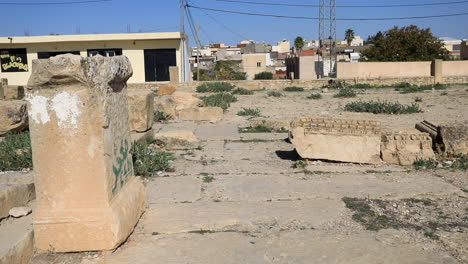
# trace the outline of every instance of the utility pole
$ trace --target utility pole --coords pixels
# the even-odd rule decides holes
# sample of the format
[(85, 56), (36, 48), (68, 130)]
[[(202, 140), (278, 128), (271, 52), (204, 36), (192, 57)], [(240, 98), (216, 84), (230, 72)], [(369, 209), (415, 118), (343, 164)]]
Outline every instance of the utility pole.
[(187, 56), (186, 52), (187, 47), (187, 43), (185, 31), (185, 23), (184, 19), (185, 15), (184, 13), (185, 9), (185, 0), (180, 0), (180, 31), (182, 35), (181, 38), (181, 44), (182, 48), (181, 52), (182, 60), (181, 66), (182, 78), (183, 76), (182, 81), (187, 81), (185, 80), (186, 68), (186, 62), (185, 60)]
[[(200, 54), (201, 52), (200, 47), (202, 45), (196, 45), (198, 46), (197, 59), (197, 80), (199, 83), (200, 79)], [(199, 22), (197, 22), (196, 27), (196, 37), (198, 44), (199, 42), (199, 34), (200, 26)]]
[(323, 52), (324, 46), (324, 39), (326, 39), (325, 33), (327, 25), (326, 21), (327, 22), (325, 14), (326, 8), (325, 0), (320, 0), (319, 17), (319, 31), (318, 29), (319, 35), (319, 64), (321, 68), (320, 71), (320, 78), (324, 77), (325, 75), (324, 62), (323, 57), (324, 59), (324, 50)]
[(336, 47), (336, 0), (330, 0), (330, 7), (329, 5), (330, 11), (329, 23), (330, 25), (330, 36), (331, 40), (330, 47), (330, 77), (334, 77), (336, 76), (336, 72), (334, 70), (334, 66), (336, 67), (337, 66)]
[[(331, 77), (335, 74), (333, 69), (336, 64), (336, 6), (336, 0), (320, 0), (319, 17), (319, 47), (321, 51), (322, 59), (323, 76), (329, 76)], [(329, 44), (329, 70), (325, 71), (324, 51), (325, 47), (325, 42), (328, 38)]]

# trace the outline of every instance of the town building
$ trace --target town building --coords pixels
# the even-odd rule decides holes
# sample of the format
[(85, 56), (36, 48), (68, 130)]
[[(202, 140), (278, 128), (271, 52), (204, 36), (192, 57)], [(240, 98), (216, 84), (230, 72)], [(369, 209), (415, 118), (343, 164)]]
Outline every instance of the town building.
[(99, 55), (106, 56), (115, 56), (124, 55), (128, 57), (132, 65), (134, 75), (129, 79), (128, 83), (139, 83), (169, 80), (169, 66), (179, 66), (179, 81), (189, 81), (190, 75), (189, 55), (187, 45), (187, 37), (179, 32), (162, 32), (160, 33), (144, 33), (110, 34), (70, 35), (59, 35), (12, 37), (0, 37), (0, 61), (1, 67), (0, 78), (7, 78), (10, 85), (26, 85), (31, 74), (32, 61), (36, 59), (46, 59), (57, 55), (70, 53), (87, 57)]
[(275, 73), (275, 62), (271, 58), (270, 53), (257, 53), (253, 54), (242, 54), (242, 66), (243, 72), (246, 72), (248, 80), (253, 80), (256, 74), (267, 71), (270, 72)]
[(449, 51), (450, 55), (453, 59), (456, 59), (460, 58), (461, 45), (462, 41), (462, 40), (449, 37), (442, 37), (438, 39), (443, 43), (445, 48)]
[(283, 53), (287, 53), (291, 52), (291, 45), (289, 41), (285, 40), (278, 42), (276, 46), (272, 46), (272, 52)]

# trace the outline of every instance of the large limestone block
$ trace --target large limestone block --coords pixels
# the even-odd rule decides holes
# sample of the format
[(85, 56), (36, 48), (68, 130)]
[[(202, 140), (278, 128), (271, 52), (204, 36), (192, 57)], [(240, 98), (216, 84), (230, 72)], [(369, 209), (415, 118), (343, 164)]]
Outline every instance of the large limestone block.
[(176, 87), (173, 85), (163, 85), (159, 87), (157, 93), (158, 96), (162, 96), (171, 95), (176, 91)]
[(195, 108), (190, 108), (179, 110), (178, 115), (180, 120), (189, 121), (217, 121), (222, 119), (223, 117), (223, 109), (219, 107), (193, 107)]
[(154, 98), (154, 111), (158, 111), (163, 113), (168, 117), (171, 119), (175, 119), (176, 117), (176, 102), (172, 96), (157, 96), (155, 97)]
[(458, 123), (442, 125), (438, 128), (438, 135), (439, 139), (443, 144), (445, 149), (445, 153), (449, 155), (468, 154), (468, 121), (463, 123)]
[(384, 162), (402, 165), (412, 165), (416, 160), (421, 159), (419, 160), (436, 159), (432, 147), (432, 140), (428, 133), (402, 133), (387, 133), (382, 135), (381, 148), (381, 157)]
[(16, 132), (24, 130), (28, 127), (28, 122), (27, 105), (25, 101), (16, 100), (12, 101), (6, 101), (2, 100), (0, 103), (0, 135), (4, 135), (8, 132)]
[(137, 132), (143, 132), (147, 131), (152, 128), (154, 116), (154, 96), (153, 92), (149, 91), (141, 90), (129, 90), (128, 93), (129, 115), (130, 130)]
[(317, 118), (305, 118), (291, 122), (290, 139), (299, 155), (303, 158), (308, 159), (318, 159), (347, 162), (376, 164), (380, 162), (380, 149), (381, 127), (379, 122), (363, 120), (348, 120)]
[(190, 131), (169, 131), (167, 132), (154, 133), (154, 137), (156, 144), (168, 150), (186, 150), (198, 148), (200, 146), (200, 142), (196, 136)]
[(179, 111), (183, 109), (191, 108), (196, 107), (203, 106), (203, 101), (196, 96), (196, 94), (188, 92), (182, 92), (178, 91), (174, 93), (173, 92), (172, 97), (176, 103), (176, 111)]
[(139, 178), (134, 176), (132, 160), (130, 151), (131, 143), (129, 124), (127, 88), (126, 82), (133, 73), (129, 60), (123, 56), (107, 58), (100, 56), (85, 58), (74, 55), (63, 55), (44, 60), (33, 60), (32, 73), (29, 81), (27, 99), (28, 103), (37, 201), (34, 222), (35, 245), (38, 249), (59, 252), (107, 250), (114, 249), (128, 238), (146, 206), (145, 189)]

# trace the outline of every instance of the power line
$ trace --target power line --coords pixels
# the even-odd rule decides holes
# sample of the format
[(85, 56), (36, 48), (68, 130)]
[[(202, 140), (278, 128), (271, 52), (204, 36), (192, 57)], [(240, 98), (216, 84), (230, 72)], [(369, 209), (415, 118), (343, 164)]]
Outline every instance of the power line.
[(94, 3), (105, 2), (109, 2), (114, 0), (88, 0), (86, 1), (81, 1), (61, 2), (35, 2), (37, 3), (31, 2), (18, 3), (8, 2), (0, 2), (0, 5), (63, 5), (82, 4)]
[[(336, 8), (384, 8), (405, 7), (417, 7), (426, 6), (449, 5), (465, 3), (468, 3), (468, 1), (452, 1), (450, 2), (440, 2), (432, 3), (410, 4), (403, 4), (381, 5), (337, 5)], [(300, 7), (320, 7), (320, 5), (302, 4), (295, 4), (279, 3), (257, 2), (248, 1), (232, 0), (214, 0), (220, 2), (239, 3), (243, 4), (262, 5), (277, 6)]]
[[(420, 16), (404, 17), (398, 17), (376, 18), (338, 18), (335, 20), (346, 21), (371, 21), (394, 20), (399, 20), (418, 19), (433, 18), (448, 17), (463, 16), (468, 15), (468, 12), (464, 13), (447, 14), (439, 15)], [(195, 6), (191, 5), (187, 5), (187, 7), (192, 8), (205, 10), (217, 12), (237, 14), (243, 15), (256, 16), (268, 17), (283, 18), (293, 19), (314, 20), (319, 20), (319, 18), (315, 17), (292, 16), (280, 15), (267, 14), (257, 13), (242, 12), (236, 11), (231, 11), (219, 9), (208, 8)]]

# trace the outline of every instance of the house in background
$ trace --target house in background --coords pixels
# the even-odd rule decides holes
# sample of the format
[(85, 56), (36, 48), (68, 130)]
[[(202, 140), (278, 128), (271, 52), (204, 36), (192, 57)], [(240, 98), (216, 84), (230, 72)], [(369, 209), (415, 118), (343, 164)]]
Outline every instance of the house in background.
[(189, 53), (186, 43), (187, 37), (179, 32), (162, 32), (160, 33), (144, 33), (110, 34), (70, 35), (31, 36), (21, 37), (0, 37), (0, 61), (1, 67), (0, 78), (7, 78), (10, 85), (26, 85), (31, 73), (31, 67), (33, 59), (43, 59), (62, 54), (76, 54), (86, 57), (99, 55), (106, 56), (115, 56), (124, 55), (128, 57), (132, 65), (134, 75), (129, 79), (128, 83), (139, 83), (169, 80), (169, 66), (179, 66), (179, 81), (189, 81), (190, 76)]
[(461, 44), (460, 51), (460, 58), (463, 60), (468, 60), (468, 41), (464, 40)]
[(272, 46), (272, 52), (283, 53), (289, 53), (291, 50), (291, 46), (290, 42), (284, 39), (283, 41), (279, 42), (278, 42), (276, 46)]
[(270, 53), (257, 53), (253, 54), (242, 54), (242, 66), (243, 72), (247, 72), (247, 80), (253, 80), (256, 74), (263, 72), (271, 72), (274, 74), (276, 73), (275, 68), (275, 64), (271, 57)]
[(459, 59), (460, 58), (461, 46), (462, 40), (448, 37), (442, 37), (438, 39), (444, 44), (445, 48), (449, 51), (451, 58), (455, 59)]

